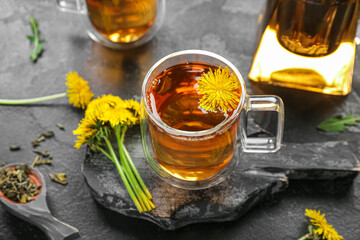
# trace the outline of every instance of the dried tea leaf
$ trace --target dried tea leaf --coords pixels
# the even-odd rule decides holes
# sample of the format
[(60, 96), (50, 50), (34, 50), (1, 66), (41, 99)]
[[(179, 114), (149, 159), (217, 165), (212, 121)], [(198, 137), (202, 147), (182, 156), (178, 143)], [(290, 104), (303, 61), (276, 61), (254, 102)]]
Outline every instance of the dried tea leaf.
[(47, 151), (43, 151), (35, 149), (34, 148), (33, 152), (45, 158), (50, 158), (51, 160), (52, 156), (51, 153), (46, 150)]
[(40, 145), (40, 143), (36, 140), (32, 142), (31, 143), (34, 148)]
[(47, 164), (49, 165), (52, 164), (52, 160), (38, 160), (36, 163), (36, 165)]
[(62, 124), (58, 123), (55, 125), (61, 130), (65, 131), (65, 129)]
[(43, 136), (47, 138), (53, 137), (55, 135), (53, 131), (47, 131), (43, 133), (42, 132), (42, 136)]
[(43, 136), (42, 134), (38, 136), (34, 142), (37, 142), (37, 144), (41, 144), (39, 143), (45, 140), (45, 136)]
[(30, 167), (26, 164), (22, 165), (18, 165), (16, 166), (16, 170), (18, 170), (22, 171), (27, 175), (28, 175), (32, 172), (31, 171)]
[(22, 203), (26, 203), (28, 199), (28, 195), (26, 194), (22, 194), (19, 202)]
[(17, 174), (18, 181), (21, 183), (22, 181), (22, 176), (19, 171)]
[(41, 156), (37, 155), (31, 166), (34, 167), (37, 163), (39, 159), (40, 161)]
[(45, 136), (43, 136), (42, 134), (38, 136), (36, 140), (36, 141), (41, 142), (45, 140)]
[(68, 179), (66, 179), (66, 174), (64, 173), (57, 173), (56, 176), (60, 181), (64, 182)]
[(9, 147), (10, 151), (17, 151), (21, 149), (22, 148), (18, 145), (12, 145)]
[(34, 148), (40, 145), (40, 142), (45, 141), (46, 138), (49, 138), (54, 136), (55, 135), (53, 131), (47, 131), (43, 133), (42, 133), (31, 143)]
[(65, 173), (55, 173), (55, 175), (51, 173), (50, 172), (49, 176), (53, 181), (59, 183), (63, 185), (66, 185), (67, 184), (67, 180), (66, 175)]

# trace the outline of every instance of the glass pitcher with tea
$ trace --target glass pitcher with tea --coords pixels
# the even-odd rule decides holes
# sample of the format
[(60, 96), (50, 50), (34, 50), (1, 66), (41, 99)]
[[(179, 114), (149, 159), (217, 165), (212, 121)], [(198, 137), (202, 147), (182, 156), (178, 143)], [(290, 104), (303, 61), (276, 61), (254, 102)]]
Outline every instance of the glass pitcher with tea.
[(355, 39), (359, 15), (359, 0), (268, 0), (264, 12), (260, 14), (257, 46), (249, 76), (251, 80), (280, 86), (300, 89), (334, 95), (347, 95), (351, 90), (353, 72), (356, 49), (356, 43)]

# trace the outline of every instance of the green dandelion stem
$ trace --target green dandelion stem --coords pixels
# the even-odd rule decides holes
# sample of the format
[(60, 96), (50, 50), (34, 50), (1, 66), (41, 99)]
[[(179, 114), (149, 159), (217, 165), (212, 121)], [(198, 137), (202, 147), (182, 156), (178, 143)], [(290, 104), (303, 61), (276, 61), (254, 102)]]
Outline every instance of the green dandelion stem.
[(138, 181), (142, 187), (145, 193), (149, 199), (152, 199), (152, 196), (150, 192), (143, 181), (134, 164), (125, 146), (126, 145), (122, 145), (124, 153), (125, 153), (126, 158), (127, 158), (130, 165)]
[[(131, 173), (134, 180), (137, 184), (137, 186), (143, 197), (146, 201), (148, 209), (150, 210), (155, 208), (154, 204), (151, 202), (152, 197), (149, 191), (146, 187), (135, 166), (129, 154), (126, 149), (124, 142), (124, 138), (126, 130), (127, 130), (127, 126), (124, 126), (124, 129), (122, 133), (121, 139), (121, 146), (119, 144), (119, 149), (121, 147), (121, 151), (124, 156), (125, 161), (128, 169)], [(140, 187), (139, 185), (140, 182)]]
[(115, 162), (111, 155), (108, 154), (105, 150), (98, 146), (95, 147), (99, 150), (113, 162), (115, 163)]
[[(143, 181), (134, 164), (129, 153), (128, 152), (124, 144), (122, 144), (122, 151), (124, 152), (126, 159), (127, 159), (130, 166), (133, 172), (136, 177), (137, 180), (140, 184), (145, 193), (149, 199), (152, 199), (152, 194), (151, 196), (150, 192)], [(127, 128), (125, 125), (124, 128), (123, 132), (125, 133), (127, 129)], [(122, 141), (123, 143), (123, 138)]]
[(104, 137), (104, 139), (112, 157), (120, 176), (127, 190), (139, 213), (142, 213), (143, 211), (143, 210), (131, 187), (126, 177), (123, 169), (118, 160), (111, 144), (108, 138)]
[(120, 156), (120, 160), (123, 167), (124, 172), (138, 200), (141, 206), (145, 211), (148, 210), (146, 202), (143, 198), (140, 191), (139, 192), (139, 188), (130, 173), (126, 167), (124, 167), (124, 160), (123, 156)]
[(128, 178), (137, 196), (141, 203), (145, 204), (144, 209), (151, 210), (152, 208), (150, 204), (149, 205), (150, 200), (148, 198), (142, 190), (132, 171), (128, 162), (128, 160), (125, 155), (123, 149), (124, 143), (124, 137), (127, 129), (125, 125), (123, 128), (119, 125), (114, 128), (119, 150), (120, 159), (125, 170), (126, 175)]
[(121, 138), (120, 134), (121, 128), (120, 126), (117, 126), (113, 128), (115, 132), (115, 135), (117, 139), (119, 151), (120, 160), (122, 165), (124, 169), (124, 172), (134, 191), (143, 209), (147, 210), (148, 208), (147, 209), (148, 204), (146, 204), (146, 199), (143, 199), (143, 195), (141, 194), (141, 190), (136, 181), (136, 180), (131, 171), (129, 168), (128, 164), (126, 162), (125, 156), (121, 150), (121, 146), (122, 142), (121, 143)]
[(299, 240), (305, 240), (313, 238), (311, 236), (313, 235), (309, 233), (305, 235), (298, 239)]
[(47, 96), (34, 98), (24, 99), (0, 99), (0, 104), (3, 105), (22, 105), (34, 103), (46, 101), (59, 98), (66, 97), (67, 95), (66, 91), (65, 93), (61, 93)]

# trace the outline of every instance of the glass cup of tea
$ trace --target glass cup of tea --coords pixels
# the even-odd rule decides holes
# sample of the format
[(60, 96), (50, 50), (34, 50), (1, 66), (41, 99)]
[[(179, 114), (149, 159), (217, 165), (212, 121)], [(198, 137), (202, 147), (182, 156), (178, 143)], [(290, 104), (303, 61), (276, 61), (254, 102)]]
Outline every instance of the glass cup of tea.
[(161, 26), (165, 15), (165, 0), (57, 0), (57, 4), (60, 10), (84, 15), (87, 26), (87, 32), (91, 39), (107, 47), (120, 50), (125, 49), (129, 49), (140, 46), (152, 39)]
[(356, 45), (360, 43), (356, 33), (358, 29), (360, 0), (343, 0), (339, 1), (331, 0), (267, 0), (264, 12), (259, 17), (259, 25), (256, 50), (249, 76), (251, 80), (258, 82), (334, 95), (346, 95), (351, 91), (353, 72), (356, 50)]
[[(143, 149), (147, 159), (153, 169), (167, 182), (174, 186), (186, 189), (202, 189), (210, 187), (224, 180), (236, 166), (241, 152), (252, 152), (265, 153), (277, 151), (281, 145), (284, 121), (284, 109), (282, 100), (276, 96), (251, 96), (247, 95), (244, 81), (240, 73), (233, 64), (221, 56), (207, 51), (197, 50), (187, 50), (171, 54), (161, 59), (150, 69), (145, 78), (142, 87), (141, 114), (141, 129)], [(229, 73), (234, 75), (238, 84), (237, 92), (239, 97), (237, 106), (232, 110), (225, 113), (221, 111), (207, 111), (199, 106), (200, 95), (196, 88), (198, 80), (202, 75), (220, 68), (229, 68)], [(250, 111), (268, 111), (275, 112), (277, 116), (276, 124), (277, 128), (273, 137), (248, 137), (246, 132), (247, 116)]]

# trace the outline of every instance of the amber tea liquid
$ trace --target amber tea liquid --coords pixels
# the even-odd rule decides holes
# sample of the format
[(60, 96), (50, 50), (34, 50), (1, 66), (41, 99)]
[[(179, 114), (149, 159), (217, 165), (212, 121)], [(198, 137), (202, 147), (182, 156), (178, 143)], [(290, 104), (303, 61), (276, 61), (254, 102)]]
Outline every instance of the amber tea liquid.
[(87, 8), (90, 21), (95, 29), (107, 39), (115, 43), (129, 43), (137, 40), (144, 36), (150, 29), (155, 21), (157, 9), (157, 0), (86, 0)]
[[(149, 118), (149, 128), (154, 156), (162, 168), (171, 175), (182, 180), (193, 181), (205, 180), (212, 177), (218, 173), (224, 168), (234, 155), (236, 142), (238, 123), (238, 117), (234, 122), (221, 129), (215, 133), (197, 137), (189, 137), (185, 135), (178, 135), (167, 133)], [(217, 67), (202, 63), (192, 63), (190, 64), (181, 64), (173, 66), (159, 74), (153, 81), (151, 86), (146, 95), (148, 103), (152, 112), (160, 117), (164, 124), (176, 129), (186, 131), (199, 131), (211, 129), (229, 118), (234, 112), (226, 114), (219, 112), (207, 112), (199, 108), (199, 100), (201, 97), (195, 88), (197, 83), (197, 79), (204, 73), (208, 72), (210, 67), (214, 71)]]
[(259, 42), (258, 46), (249, 75), (251, 80), (260, 82), (335, 95), (346, 95), (351, 91), (351, 87), (355, 55), (356, 45), (354, 41), (359, 10), (359, 0), (268, 0), (265, 13), (261, 15), (262, 23), (260, 27)]

